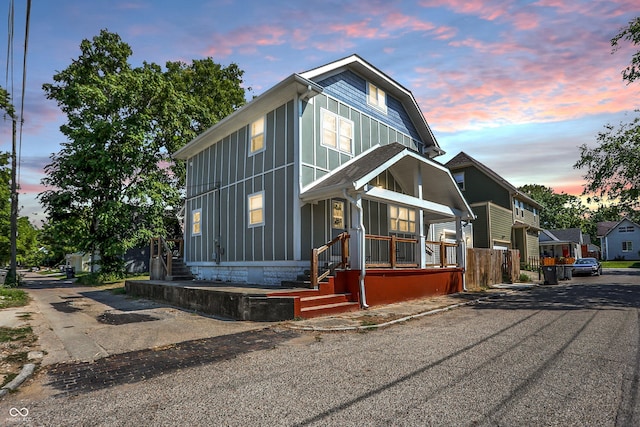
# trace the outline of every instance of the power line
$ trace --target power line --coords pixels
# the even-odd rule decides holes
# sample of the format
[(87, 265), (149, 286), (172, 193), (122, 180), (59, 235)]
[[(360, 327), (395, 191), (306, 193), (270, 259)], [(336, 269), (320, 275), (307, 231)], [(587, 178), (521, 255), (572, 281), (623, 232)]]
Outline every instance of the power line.
[(14, 2), (15, 1), (11, 0), (9, 4), (8, 18), (7, 29), (8, 27), (7, 48), (5, 84), (5, 87), (10, 94), (13, 94), (13, 68), (14, 70), (13, 61), (13, 45), (14, 23)]
[(22, 142), (24, 119), (24, 111), (25, 91), (26, 85), (27, 63), (27, 55), (29, 34), (30, 20), (31, 0), (28, 0), (27, 2), (24, 45), (23, 58), (23, 64), (22, 85), (21, 96), (20, 119), (19, 144), (18, 157), (18, 168), (17, 179), (20, 183), (21, 160)]

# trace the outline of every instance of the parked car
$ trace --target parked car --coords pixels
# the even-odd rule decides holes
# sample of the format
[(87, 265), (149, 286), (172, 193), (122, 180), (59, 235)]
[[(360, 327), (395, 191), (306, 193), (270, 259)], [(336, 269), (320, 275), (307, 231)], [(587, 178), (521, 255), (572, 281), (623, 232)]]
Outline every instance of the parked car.
[(576, 260), (573, 265), (572, 272), (573, 275), (585, 274), (594, 275), (598, 275), (602, 274), (602, 268), (600, 262), (595, 258), (582, 258)]

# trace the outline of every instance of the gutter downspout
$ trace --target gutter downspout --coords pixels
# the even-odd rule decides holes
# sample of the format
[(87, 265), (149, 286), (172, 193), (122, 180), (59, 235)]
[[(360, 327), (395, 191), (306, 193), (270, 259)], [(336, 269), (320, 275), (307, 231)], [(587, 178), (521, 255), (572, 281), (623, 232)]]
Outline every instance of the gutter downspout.
[(358, 220), (359, 218), (357, 229), (360, 233), (358, 241), (358, 253), (360, 258), (359, 262), (361, 269), (360, 267), (359, 285), (361, 298), (361, 307), (365, 309), (369, 307), (366, 301), (365, 283), (366, 269), (365, 240), (365, 233), (366, 233), (363, 220), (363, 210), (361, 202), (361, 198), (357, 200), (348, 195), (346, 189), (343, 189), (343, 196), (355, 207), (358, 212)]

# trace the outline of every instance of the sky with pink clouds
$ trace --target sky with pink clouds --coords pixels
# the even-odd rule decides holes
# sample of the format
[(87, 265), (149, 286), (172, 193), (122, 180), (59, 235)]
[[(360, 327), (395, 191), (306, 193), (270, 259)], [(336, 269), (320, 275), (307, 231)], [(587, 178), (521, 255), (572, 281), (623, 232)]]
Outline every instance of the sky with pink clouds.
[[(20, 195), (21, 215), (28, 215), (36, 225), (45, 217), (36, 199), (45, 165), (64, 139), (58, 129), (65, 119), (54, 102), (46, 99), (41, 87), (78, 57), (80, 41), (94, 37), (103, 27), (120, 35), (133, 49), (132, 65), (139, 66), (143, 62), (187, 61), (209, 57), (224, 65), (235, 63), (244, 71), (244, 86), (252, 88), (247, 98), (259, 95), (292, 73), (301, 72), (356, 53), (413, 92), (445, 155), (436, 159), (444, 163), (461, 150), (485, 164), (514, 185), (541, 184), (571, 194), (581, 194), (584, 171), (572, 169), (583, 143), (595, 147), (597, 134), (605, 124), (631, 120), (638, 105), (639, 85), (627, 86), (620, 77), (634, 50), (628, 44), (612, 55), (610, 39), (634, 17), (640, 15), (637, 0), (533, 1), (426, 0), (416, 1), (315, 0), (297, 1), (275, 0), (184, 0), (180, 2), (159, 0), (58, 0), (32, 2), (21, 154)], [(0, 71), (0, 85), (12, 93), (15, 106), (20, 105), (26, 0), (14, 1), (15, 9), (13, 84), (4, 65)], [(10, 0), (0, 0), (0, 44), (3, 48), (2, 61), (5, 66)], [(0, 119), (0, 151), (11, 151), (11, 122)]]

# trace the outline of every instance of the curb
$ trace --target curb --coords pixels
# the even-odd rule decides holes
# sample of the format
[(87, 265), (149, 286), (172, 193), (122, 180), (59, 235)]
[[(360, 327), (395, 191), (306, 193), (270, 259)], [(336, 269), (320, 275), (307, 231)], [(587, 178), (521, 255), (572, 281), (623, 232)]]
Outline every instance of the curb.
[(4, 386), (0, 390), (0, 397), (2, 397), (11, 391), (13, 391), (19, 387), (28, 377), (32, 375), (35, 369), (35, 363), (29, 363), (24, 365), (20, 373), (10, 382)]
[(330, 328), (309, 326), (299, 326), (291, 325), (287, 327), (290, 329), (303, 331), (326, 332), (334, 332), (353, 331), (374, 329), (383, 328), (397, 323), (401, 323), (410, 320), (451, 310), (463, 306), (476, 304), (477, 303), (488, 299), (505, 296), (507, 292), (503, 293), (497, 294), (447, 306), (407, 316), (380, 324), (359, 326), (347, 326)]

